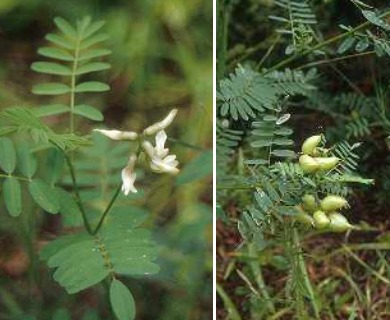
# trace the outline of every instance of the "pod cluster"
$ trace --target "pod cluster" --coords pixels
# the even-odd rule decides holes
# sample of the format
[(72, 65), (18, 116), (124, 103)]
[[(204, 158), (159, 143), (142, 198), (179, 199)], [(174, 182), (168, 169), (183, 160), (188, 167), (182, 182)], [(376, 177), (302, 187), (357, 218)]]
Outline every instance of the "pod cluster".
[[(334, 232), (344, 232), (350, 229), (354, 228), (342, 214), (336, 211), (349, 206), (347, 200), (342, 197), (335, 195), (328, 195), (318, 202), (313, 194), (307, 194), (302, 197), (302, 203), (296, 207), (299, 212), (296, 216), (297, 220), (307, 225), (311, 225), (317, 229), (333, 231)], [(299, 159), (299, 164), (303, 171), (307, 173), (326, 172), (334, 168), (339, 162), (339, 158), (332, 156), (326, 156), (329, 150), (319, 147), (322, 139), (322, 135), (315, 135), (306, 139), (302, 145), (302, 154)]]
[(336, 232), (344, 232), (350, 229), (354, 228), (342, 214), (336, 211), (349, 206), (347, 200), (342, 197), (334, 195), (329, 195), (318, 202), (314, 196), (315, 195), (307, 194), (302, 197), (302, 204), (298, 205), (297, 208), (299, 212), (296, 217), (297, 220), (304, 224), (313, 226), (315, 229), (326, 230)]
[(320, 171), (328, 171), (332, 169), (339, 163), (340, 159), (336, 157), (332, 156), (326, 156), (328, 150), (320, 147), (318, 147), (322, 139), (322, 135), (316, 135), (310, 137), (306, 139), (302, 145), (302, 154), (299, 159), (300, 166), (304, 172), (309, 173), (314, 173)]

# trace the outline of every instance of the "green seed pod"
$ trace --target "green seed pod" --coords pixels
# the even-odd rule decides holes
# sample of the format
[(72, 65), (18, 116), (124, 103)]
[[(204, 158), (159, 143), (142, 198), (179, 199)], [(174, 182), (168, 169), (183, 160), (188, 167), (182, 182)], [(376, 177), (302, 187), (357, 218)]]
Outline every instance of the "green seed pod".
[(312, 217), (312, 216), (305, 212), (301, 206), (296, 206), (296, 207), (299, 212), (295, 217), (298, 221), (306, 225), (314, 226), (314, 220)]
[(353, 227), (343, 215), (339, 213), (335, 212), (329, 214), (330, 223), (329, 226), (329, 230), (335, 232), (344, 232), (350, 229), (353, 229)]
[(303, 142), (302, 146), (302, 150), (303, 154), (308, 155), (313, 155), (313, 154), (315, 151), (315, 149), (321, 141), (322, 138), (321, 135), (316, 135), (308, 138)]
[(303, 206), (305, 210), (313, 212), (316, 211), (318, 206), (317, 205), (316, 200), (314, 196), (310, 194), (306, 194), (302, 197), (303, 205)]
[(347, 200), (342, 197), (338, 196), (330, 195), (328, 196), (327, 196), (320, 202), (320, 206), (323, 211), (328, 212), (334, 211), (342, 208), (348, 206), (348, 204)]
[(316, 171), (319, 167), (319, 165), (316, 160), (312, 157), (307, 155), (301, 155), (299, 159), (299, 163), (301, 168), (304, 172), (309, 173)]
[(329, 226), (331, 221), (330, 220), (326, 214), (326, 213), (320, 210), (314, 212), (313, 216), (314, 220), (314, 224), (315, 228), (319, 229), (323, 229)]
[(332, 169), (339, 163), (340, 159), (336, 157), (316, 157), (318, 158), (314, 158), (319, 164), (319, 170), (327, 171)]

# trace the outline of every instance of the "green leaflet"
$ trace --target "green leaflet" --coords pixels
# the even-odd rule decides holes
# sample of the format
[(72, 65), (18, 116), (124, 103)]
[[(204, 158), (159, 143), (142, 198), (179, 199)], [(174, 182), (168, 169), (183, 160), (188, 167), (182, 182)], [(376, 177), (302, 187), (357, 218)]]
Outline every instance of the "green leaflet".
[(64, 61), (72, 61), (75, 59), (74, 58), (71, 54), (66, 51), (62, 49), (56, 48), (45, 47), (43, 48), (39, 48), (37, 53), (45, 57), (56, 59)]
[(75, 106), (74, 111), (73, 113), (84, 117), (93, 120), (98, 121), (102, 121), (104, 118), (103, 114), (97, 109), (91, 106), (82, 104), (84, 105), (79, 105)]
[(29, 183), (29, 191), (31, 195), (37, 204), (46, 211), (53, 214), (58, 213), (60, 208), (60, 205), (56, 190), (41, 180), (34, 180)]
[(76, 70), (75, 74), (77, 75), (81, 75), (93, 72), (95, 72), (109, 69), (111, 67), (110, 64), (106, 63), (98, 62), (92, 62), (94, 63), (90, 63), (83, 65)]
[(78, 36), (78, 33), (74, 27), (68, 22), (64, 19), (60, 17), (53, 18), (56, 25), (65, 35), (73, 40), (77, 40)]
[(14, 145), (12, 141), (8, 138), (4, 137), (5, 138), (0, 138), (0, 166), (6, 173), (10, 174), (15, 170), (16, 164), (16, 153)]
[(71, 89), (68, 85), (61, 83), (42, 83), (44, 84), (39, 84), (34, 86), (32, 90), (33, 93), (39, 95), (58, 95), (68, 93), (72, 90)]
[(18, 159), (18, 171), (22, 173), (25, 176), (31, 179), (35, 173), (37, 169), (38, 164), (36, 159), (29, 148), (24, 144), (20, 144), (17, 149)]
[(116, 316), (120, 320), (134, 320), (136, 311), (134, 299), (131, 293), (127, 287), (120, 281), (115, 279), (111, 282), (110, 291), (110, 302), (113, 310)]
[(86, 82), (78, 84), (75, 88), (75, 92), (79, 93), (88, 92), (102, 92), (107, 91), (111, 88), (106, 84), (101, 82), (93, 81), (89, 81), (91, 82)]
[(19, 181), (15, 178), (13, 177), (9, 177), (4, 181), (3, 186), (3, 194), (6, 207), (10, 215), (15, 217), (20, 215), (22, 208), (21, 193), (21, 189)]
[(38, 108), (33, 110), (35, 115), (38, 117), (43, 117), (57, 115), (65, 113), (70, 112), (70, 110), (69, 106), (64, 105), (60, 104), (54, 104), (50, 105), (42, 106)]
[(70, 76), (72, 75), (72, 71), (70, 68), (60, 64), (51, 62), (36, 62), (32, 64), (31, 68), (35, 71), (40, 73), (44, 73), (54, 75)]

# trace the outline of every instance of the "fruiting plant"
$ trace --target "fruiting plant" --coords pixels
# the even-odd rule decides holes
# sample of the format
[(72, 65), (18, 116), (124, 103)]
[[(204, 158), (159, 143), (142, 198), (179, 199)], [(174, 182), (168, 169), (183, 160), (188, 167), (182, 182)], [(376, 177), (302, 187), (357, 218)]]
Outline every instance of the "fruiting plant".
[[(100, 283), (106, 287), (113, 313), (120, 320), (135, 319), (135, 302), (130, 290), (123, 282), (123, 276), (142, 277), (157, 273), (160, 269), (156, 262), (158, 251), (149, 230), (140, 226), (146, 218), (145, 210), (132, 204), (130, 196), (149, 186), (141, 181), (150, 174), (175, 174), (179, 173), (178, 162), (165, 146), (167, 139), (166, 131), (178, 112), (174, 108), (164, 119), (147, 127), (140, 132), (102, 129), (95, 129), (96, 133), (85, 136), (79, 134), (78, 117), (83, 117), (89, 120), (102, 121), (104, 117), (98, 109), (90, 105), (84, 94), (89, 93), (95, 94), (109, 90), (109, 86), (100, 80), (95, 80), (94, 73), (111, 68), (109, 64), (101, 61), (111, 51), (100, 46), (108, 37), (102, 30), (104, 21), (94, 22), (88, 16), (73, 25), (61, 18), (55, 18), (54, 22), (58, 28), (57, 32), (46, 36), (49, 46), (38, 49), (38, 54), (51, 60), (32, 63), (32, 70), (51, 76), (54, 81), (33, 86), (33, 93), (53, 97), (53, 103), (35, 108), (15, 107), (1, 111), (0, 166), (4, 172), (0, 176), (4, 180), (2, 191), (6, 208), (15, 221), (23, 226), (24, 217), (30, 214), (28, 232), (33, 235), (41, 214), (61, 214), (65, 229), (63, 234), (44, 246), (40, 252), (40, 258), (46, 262), (48, 267), (54, 269), (53, 277), (70, 295)], [(56, 132), (41, 119), (54, 115), (67, 122), (63, 133)], [(24, 205), (29, 193), (37, 206)], [(97, 175), (101, 168), (107, 175)], [(107, 137), (117, 142), (111, 145)], [(43, 209), (35, 214), (37, 207)]]
[[(387, 12), (382, 13), (360, 1), (352, 1), (365, 21), (355, 27), (342, 27), (341, 33), (324, 40), (323, 32), (309, 1), (252, 1), (250, 9), (235, 1), (219, 0), (218, 4), (217, 67), (218, 86), (217, 101), (217, 197), (219, 218), (228, 231), (221, 232), (219, 256), (222, 261), (217, 287), (223, 313), (232, 319), (338, 319), (342, 311), (333, 309), (333, 300), (324, 298), (321, 291), (326, 284), (317, 278), (313, 267), (317, 260), (310, 245), (303, 241), (321, 236), (348, 237), (365, 229), (366, 225), (358, 221), (354, 202), (355, 190), (362, 187), (369, 189), (375, 182), (360, 175), (362, 144), (356, 134), (331, 135), (333, 126), (318, 119), (312, 123), (305, 121), (311, 117), (310, 109), (328, 111), (327, 103), (331, 99), (322, 99), (322, 93), (330, 87), (323, 79), (323, 67), (330, 65), (339, 78), (352, 87), (350, 78), (333, 66), (334, 62), (355, 57), (342, 55), (346, 50), (355, 49), (361, 54), (371, 47), (371, 54), (381, 56), (389, 53)], [(243, 18), (246, 14), (263, 26), (260, 33)], [(234, 236), (228, 237), (237, 225), (240, 241)], [(334, 292), (339, 284), (329, 276)], [(249, 47), (247, 42), (253, 34), (257, 35)], [(335, 119), (339, 113), (338, 104), (334, 104)], [(296, 147), (303, 134), (306, 138)], [(382, 29), (374, 37), (373, 30)], [(275, 33), (270, 32), (275, 22)], [(228, 51), (230, 41), (234, 43)], [(264, 43), (258, 40), (264, 36)]]

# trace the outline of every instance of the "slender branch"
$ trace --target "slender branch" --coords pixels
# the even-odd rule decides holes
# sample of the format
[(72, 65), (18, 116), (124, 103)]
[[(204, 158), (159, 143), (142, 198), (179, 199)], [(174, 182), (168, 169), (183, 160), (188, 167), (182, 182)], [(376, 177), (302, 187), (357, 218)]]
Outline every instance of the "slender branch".
[[(322, 48), (329, 45), (344, 39), (356, 32), (365, 28), (371, 25), (371, 22), (367, 21), (354, 28), (337, 36), (331, 38), (321, 42), (311, 48), (307, 49), (300, 53), (283, 60), (279, 63), (264, 72), (264, 74), (267, 74), (279, 69), (280, 69), (302, 57), (308, 55), (313, 52)], [(390, 11), (381, 15), (381, 18), (384, 18), (390, 15)]]
[(96, 227), (92, 233), (92, 235), (95, 235), (100, 229), (107, 215), (110, 211), (112, 207), (115, 202), (121, 191), (121, 184), (117, 189), (110, 202), (105, 210), (102, 215)]

